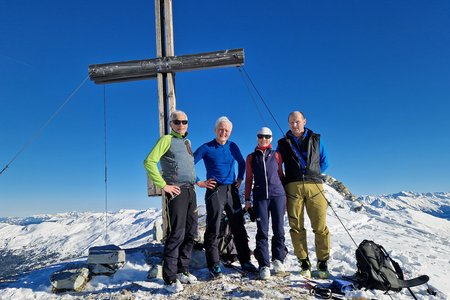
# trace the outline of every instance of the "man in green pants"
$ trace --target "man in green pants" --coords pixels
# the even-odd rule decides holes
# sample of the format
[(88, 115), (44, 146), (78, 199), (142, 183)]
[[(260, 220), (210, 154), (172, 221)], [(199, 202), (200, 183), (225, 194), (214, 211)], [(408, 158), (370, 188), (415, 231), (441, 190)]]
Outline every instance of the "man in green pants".
[(291, 238), (294, 248), (294, 253), (298, 258), (302, 268), (301, 273), (304, 277), (311, 277), (311, 265), (308, 254), (306, 231), (304, 227), (304, 214), (305, 208), (315, 235), (315, 247), (317, 259), (317, 275), (321, 278), (329, 278), (328, 265), (330, 250), (330, 236), (326, 221), (327, 200), (324, 195), (321, 174), (328, 166), (327, 155), (319, 134), (305, 127), (306, 119), (303, 113), (298, 111), (294, 111), (289, 114), (288, 119), (290, 129), (283, 138), (278, 141), (278, 150), (281, 154), (284, 165), (285, 175), (284, 181), (287, 199), (287, 209), (289, 220)]
[[(195, 187), (196, 177), (194, 166), (194, 160), (190, 142), (187, 138), (188, 119), (186, 113), (178, 110), (171, 113), (170, 118), (171, 133), (160, 138), (144, 162), (149, 178), (158, 186), (165, 191), (168, 231), (164, 248), (163, 259), (163, 278), (165, 282), (165, 289), (174, 294), (183, 290), (182, 283), (193, 283), (197, 281), (196, 277), (189, 273), (189, 264), (194, 241), (197, 236), (197, 227), (198, 219)], [(159, 161), (161, 168), (161, 174), (157, 166)]]

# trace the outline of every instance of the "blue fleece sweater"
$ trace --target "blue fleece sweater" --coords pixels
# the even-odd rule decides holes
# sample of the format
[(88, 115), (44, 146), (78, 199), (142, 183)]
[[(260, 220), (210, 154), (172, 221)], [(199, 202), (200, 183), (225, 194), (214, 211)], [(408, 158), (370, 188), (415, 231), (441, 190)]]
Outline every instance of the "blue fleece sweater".
[(236, 178), (243, 179), (245, 168), (245, 161), (237, 145), (233, 142), (228, 141), (223, 145), (219, 144), (215, 139), (200, 146), (194, 153), (194, 164), (203, 159), (205, 166), (207, 179), (214, 178), (219, 184), (232, 184), (236, 180), (235, 173), (235, 162), (238, 162), (238, 174)]

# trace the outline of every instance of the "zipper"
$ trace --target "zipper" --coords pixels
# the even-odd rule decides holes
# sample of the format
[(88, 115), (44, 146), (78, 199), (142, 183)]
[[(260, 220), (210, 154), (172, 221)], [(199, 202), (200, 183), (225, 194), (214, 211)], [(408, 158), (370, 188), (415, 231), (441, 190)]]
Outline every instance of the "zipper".
[(269, 199), (268, 182), (267, 174), (266, 163), (266, 152), (268, 151), (264, 151), (263, 154), (263, 159), (264, 173), (265, 181), (266, 185), (265, 183), (266, 191), (266, 199)]

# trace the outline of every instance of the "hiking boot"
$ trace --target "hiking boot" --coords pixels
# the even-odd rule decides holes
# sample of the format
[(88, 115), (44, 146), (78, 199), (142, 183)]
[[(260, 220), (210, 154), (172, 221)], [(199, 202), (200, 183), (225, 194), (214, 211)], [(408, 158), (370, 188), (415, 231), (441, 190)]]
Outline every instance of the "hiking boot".
[(259, 273), (259, 278), (262, 280), (266, 280), (270, 279), (271, 276), (269, 267), (267, 266), (263, 266), (265, 267), (260, 268)]
[(196, 277), (192, 274), (186, 271), (187, 272), (178, 273), (177, 276), (178, 279), (181, 283), (186, 284), (192, 284), (197, 282), (198, 281)]
[(283, 262), (279, 260), (275, 260), (273, 261), (272, 262), (272, 266), (275, 273), (278, 274), (285, 273), (285, 268)]
[(165, 281), (164, 288), (165, 290), (171, 293), (177, 293), (183, 291), (183, 286), (179, 280), (178, 279), (170, 281), (166, 282)]
[(317, 277), (321, 279), (326, 279), (330, 278), (331, 275), (328, 270), (327, 261), (325, 260), (318, 260), (317, 265)]
[(212, 278), (213, 279), (217, 279), (222, 277), (222, 272), (221, 268), (219, 264), (215, 264), (211, 269), (210, 267), (210, 274)]
[(244, 271), (248, 272), (257, 273), (258, 271), (256, 267), (249, 261), (246, 262), (242, 264), (241, 265), (241, 269)]
[(308, 257), (304, 258), (306, 259), (299, 259), (299, 260), (301, 267), (300, 275), (304, 277), (305, 278), (311, 278), (311, 264)]

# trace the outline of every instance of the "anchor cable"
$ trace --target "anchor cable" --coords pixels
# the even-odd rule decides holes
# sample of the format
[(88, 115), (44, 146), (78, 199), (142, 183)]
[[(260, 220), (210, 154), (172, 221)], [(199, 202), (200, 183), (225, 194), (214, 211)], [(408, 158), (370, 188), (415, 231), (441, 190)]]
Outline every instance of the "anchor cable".
[(243, 67), (239, 67), (238, 69), (240, 74), (241, 74), (243, 81), (247, 89), (258, 113), (261, 119), (266, 126), (268, 126), (268, 124), (264, 118), (260, 109), (256, 102), (256, 100), (253, 94), (250, 89), (250, 87), (247, 80), (246, 81), (242, 70), (241, 68)]
[(104, 130), (104, 184), (105, 184), (104, 188), (105, 196), (105, 233), (104, 240), (105, 244), (107, 244), (109, 239), (108, 236), (108, 182), (107, 161), (107, 108), (106, 103), (107, 105), (106, 96), (106, 85), (104, 85), (103, 94), (103, 104)]
[(25, 143), (24, 144), (21, 148), (5, 166), (0, 172), (0, 175), (16, 160), (18, 156), (22, 154), (42, 133), (44, 130), (51, 122), (62, 110), (75, 95), (81, 88), (86, 82), (89, 78), (89, 76), (87, 76), (72, 92), (58, 108), (47, 120), (38, 130), (36, 130), (29, 140)]
[(240, 66), (239, 69), (239, 71), (243, 71), (243, 73), (251, 84), (253, 88), (259, 97), (269, 113), (279, 129), (282, 133), (284, 136), (284, 133), (281, 127), (277, 121), (277, 120), (268, 106), (266, 102), (259, 91), (248, 73), (245, 69), (244, 67)]

